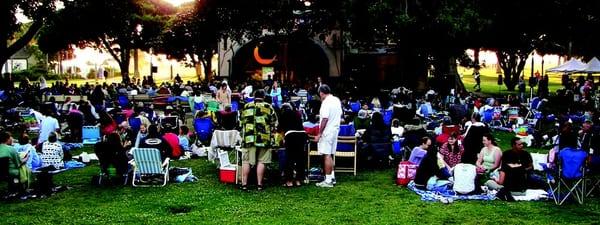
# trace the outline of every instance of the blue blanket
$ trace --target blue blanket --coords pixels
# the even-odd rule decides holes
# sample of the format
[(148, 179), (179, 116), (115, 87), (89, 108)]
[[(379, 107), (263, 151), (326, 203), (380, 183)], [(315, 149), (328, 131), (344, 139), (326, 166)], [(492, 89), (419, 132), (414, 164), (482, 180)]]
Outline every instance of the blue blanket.
[(410, 182), (407, 187), (414, 192), (420, 196), (422, 201), (434, 202), (437, 201), (447, 202), (457, 200), (494, 200), (496, 199), (495, 195), (490, 194), (472, 195), (460, 195), (451, 190), (427, 191), (416, 188), (414, 182)]

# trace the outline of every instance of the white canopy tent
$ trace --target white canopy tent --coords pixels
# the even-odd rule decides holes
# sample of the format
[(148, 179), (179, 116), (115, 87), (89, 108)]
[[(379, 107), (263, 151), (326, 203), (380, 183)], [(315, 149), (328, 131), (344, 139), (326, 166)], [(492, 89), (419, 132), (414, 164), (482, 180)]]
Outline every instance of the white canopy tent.
[(580, 72), (584, 70), (585, 69), (587, 65), (579, 60), (572, 58), (572, 59), (561, 65), (557, 67), (556, 67), (546, 70), (548, 72)]
[(588, 62), (586, 66), (581, 72), (586, 73), (600, 73), (600, 60), (599, 60), (595, 57)]

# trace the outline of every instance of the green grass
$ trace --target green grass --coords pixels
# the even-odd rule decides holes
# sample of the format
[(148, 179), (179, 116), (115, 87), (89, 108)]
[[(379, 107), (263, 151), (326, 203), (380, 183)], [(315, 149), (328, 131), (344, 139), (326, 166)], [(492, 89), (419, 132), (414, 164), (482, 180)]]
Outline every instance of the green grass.
[[(497, 86), (497, 74), (495, 68), (488, 67), (480, 69), (481, 77), (481, 93), (488, 96), (505, 96), (510, 94), (514, 96), (518, 94), (518, 91), (508, 91), (505, 85)], [(475, 91), (474, 90), (475, 81), (472, 75), (473, 73), (473, 69), (464, 68), (459, 66), (458, 71), (461, 76), (466, 89), (471, 92)], [(548, 87), (550, 93), (555, 93), (558, 89), (562, 88), (561, 83), (561, 76), (556, 74), (548, 74), (549, 78), (549, 83)], [(525, 78), (526, 82), (528, 82), (529, 76), (528, 71), (530, 71), (530, 68), (525, 68), (526, 73)], [(529, 94), (529, 86), (527, 86), (526, 93)], [(534, 90), (534, 94), (537, 93), (537, 86)]]
[[(276, 176), (270, 175), (272, 185), (262, 192), (252, 191), (248, 193), (242, 192), (231, 185), (219, 183), (217, 170), (214, 165), (203, 159), (172, 162), (172, 166), (192, 168), (199, 181), (195, 183), (170, 184), (163, 188), (97, 187), (90, 185), (91, 177), (100, 172), (96, 165), (63, 173), (55, 177), (55, 183), (73, 188), (45, 199), (37, 199), (20, 202), (2, 202), (1, 224), (187, 224), (418, 224), (597, 224), (600, 217), (600, 201), (596, 198), (587, 200), (584, 205), (570, 204), (556, 207), (552, 201), (507, 203), (500, 201), (461, 201), (448, 205), (424, 202), (415, 194), (405, 188), (396, 186), (393, 181), (394, 169), (382, 171), (360, 171), (357, 177), (338, 173), (338, 185), (332, 189), (321, 189), (308, 184), (300, 188), (288, 189), (275, 185)], [(495, 79), (483, 70), (482, 89), (485, 94), (497, 91)], [(506, 132), (495, 132), (495, 136), (503, 150), (510, 149), (509, 141), (513, 134)], [(463, 79), (468, 89), (473, 85), (469, 74)], [(527, 148), (531, 152), (547, 153), (547, 149)], [(83, 151), (93, 152), (89, 147)]]
[[(448, 205), (424, 202), (415, 194), (405, 188), (394, 185), (392, 178), (396, 170), (391, 169), (383, 171), (361, 171), (357, 177), (338, 173), (338, 185), (332, 189), (322, 189), (309, 185), (292, 189), (276, 186), (270, 186), (263, 192), (252, 191), (248, 193), (241, 192), (232, 185), (218, 183), (217, 170), (214, 165), (203, 159), (192, 160), (171, 162), (173, 166), (190, 167), (199, 179), (197, 183), (170, 184), (163, 188), (144, 188), (122, 187), (106, 188), (91, 186), (90, 181), (92, 176), (97, 174), (99, 170), (96, 165), (66, 172), (55, 177), (55, 182), (60, 185), (68, 185), (74, 188), (44, 199), (38, 199), (21, 202), (1, 203), (3, 208), (0, 213), (2, 224), (113, 224), (117, 223), (128, 224), (173, 224), (177, 223), (188, 224), (414, 224), (418, 223), (433, 224), (583, 224), (597, 223), (600, 210), (598, 199), (589, 200), (582, 206), (574, 204), (559, 207), (550, 202), (526, 202), (508, 203), (500, 201), (463, 201)], [(496, 137), (504, 140), (509, 134), (497, 134)], [(500, 146), (505, 150), (506, 142), (501, 141)]]

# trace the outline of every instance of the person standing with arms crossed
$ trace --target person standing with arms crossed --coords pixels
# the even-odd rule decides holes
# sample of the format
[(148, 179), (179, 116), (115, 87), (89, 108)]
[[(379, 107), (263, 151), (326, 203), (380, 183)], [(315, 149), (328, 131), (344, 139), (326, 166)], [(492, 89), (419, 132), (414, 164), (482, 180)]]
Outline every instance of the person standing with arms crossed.
[(278, 124), (277, 114), (271, 104), (264, 102), (265, 93), (261, 88), (254, 93), (254, 102), (245, 104), (240, 120), (242, 128), (243, 147), (244, 151), (242, 155), (242, 183), (241, 188), (244, 192), (248, 190), (248, 178), (251, 166), (256, 166), (257, 182), (257, 190), (261, 191), (264, 189), (263, 180), (266, 164), (271, 163), (271, 153), (270, 149), (273, 145), (274, 130)]
[(342, 112), (341, 103), (339, 99), (331, 94), (331, 90), (329, 86), (325, 84), (319, 86), (318, 91), (322, 102), (319, 115), (320, 117), (320, 125), (319, 134), (315, 136), (315, 140), (318, 144), (318, 153), (324, 156), (324, 164), (325, 180), (316, 184), (316, 186), (330, 188), (334, 187), (335, 182), (333, 154), (335, 155), (337, 144), (337, 139), (340, 127)]

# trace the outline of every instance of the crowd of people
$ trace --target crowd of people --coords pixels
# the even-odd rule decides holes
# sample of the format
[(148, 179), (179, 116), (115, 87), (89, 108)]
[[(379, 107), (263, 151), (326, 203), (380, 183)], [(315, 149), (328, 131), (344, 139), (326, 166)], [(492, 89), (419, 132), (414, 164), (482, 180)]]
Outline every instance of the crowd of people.
[[(8, 111), (25, 106), (30, 107), (39, 123), (39, 137), (30, 140), (25, 129), (17, 129), (18, 143), (13, 143), (11, 135), (5, 132), (1, 136), (0, 156), (10, 156), (11, 174), (17, 175), (21, 167), (30, 170), (51, 166), (57, 168), (63, 167), (62, 159), (70, 159), (69, 151), (65, 151), (59, 142), (81, 142), (82, 126), (99, 125), (102, 139), (95, 147), (103, 173), (108, 174), (108, 166), (113, 165), (119, 178), (123, 180), (129, 171), (130, 149), (135, 147), (158, 148), (163, 159), (176, 159), (182, 157), (186, 151), (190, 151), (196, 137), (187, 124), (189, 118), (210, 118), (217, 129), (241, 130), (243, 149), (241, 190), (248, 190), (250, 170), (256, 169), (256, 189), (263, 190), (265, 171), (272, 158), (272, 150), (281, 147), (287, 149), (287, 162), (282, 174), (283, 185), (290, 187), (302, 185), (305, 175), (306, 148), (300, 147), (309, 138), (318, 143), (318, 151), (323, 157), (323, 181), (316, 184), (320, 187), (334, 187), (336, 183), (334, 158), (340, 126), (352, 125), (360, 139), (359, 165), (377, 169), (394, 167), (402, 158), (419, 166), (414, 182), (418, 188), (427, 189), (431, 179), (449, 180), (463, 188), (463, 193), (480, 192), (481, 186), (497, 190), (504, 188), (514, 193), (521, 193), (527, 188), (539, 186), (539, 180), (533, 179), (531, 156), (524, 148), (522, 139), (514, 138), (510, 142), (512, 148), (503, 152), (496, 143), (490, 124), (482, 120), (485, 109), (506, 105), (520, 108), (520, 115), (525, 118), (532, 107), (524, 105), (523, 95), (484, 99), (474, 94), (452, 90), (448, 93), (438, 93), (433, 90), (418, 92), (402, 87), (373, 96), (361, 96), (344, 91), (344, 87), (328, 86), (320, 77), (315, 81), (300, 83), (281, 83), (275, 80), (232, 82), (222, 81), (205, 83), (177, 80), (172, 83), (155, 84), (152, 80), (134, 81), (129, 84), (91, 84), (77, 85), (58, 81), (52, 84), (21, 82), (18, 87), (4, 87), (3, 107)], [(548, 96), (542, 91), (540, 96), (549, 98), (543, 107), (537, 107), (541, 114), (537, 122), (548, 124), (550, 114), (557, 115), (547, 130), (538, 125), (539, 143), (544, 143), (543, 134), (559, 137), (551, 144), (556, 146), (556, 153), (567, 146), (597, 155), (599, 126), (596, 87), (591, 79), (569, 83), (555, 95)], [(166, 96), (175, 99), (160, 107), (152, 102), (119, 101), (122, 97), (146, 94), (150, 97)], [(317, 124), (317, 132), (308, 137), (304, 132), (298, 132), (299, 136), (283, 134), (304, 130), (306, 124)], [(87, 96), (87, 100), (56, 102), (55, 95)], [(406, 149), (400, 153), (394, 151), (391, 143), (401, 139)], [(176, 116), (177, 122), (168, 126), (161, 123), (161, 117)], [(212, 112), (205, 93), (209, 93), (210, 99), (218, 104)], [(585, 119), (578, 123), (569, 118), (574, 114), (582, 115)], [(206, 103), (208, 107), (195, 107), (201, 103)], [(15, 157), (15, 153), (22, 153), (22, 157)]]

